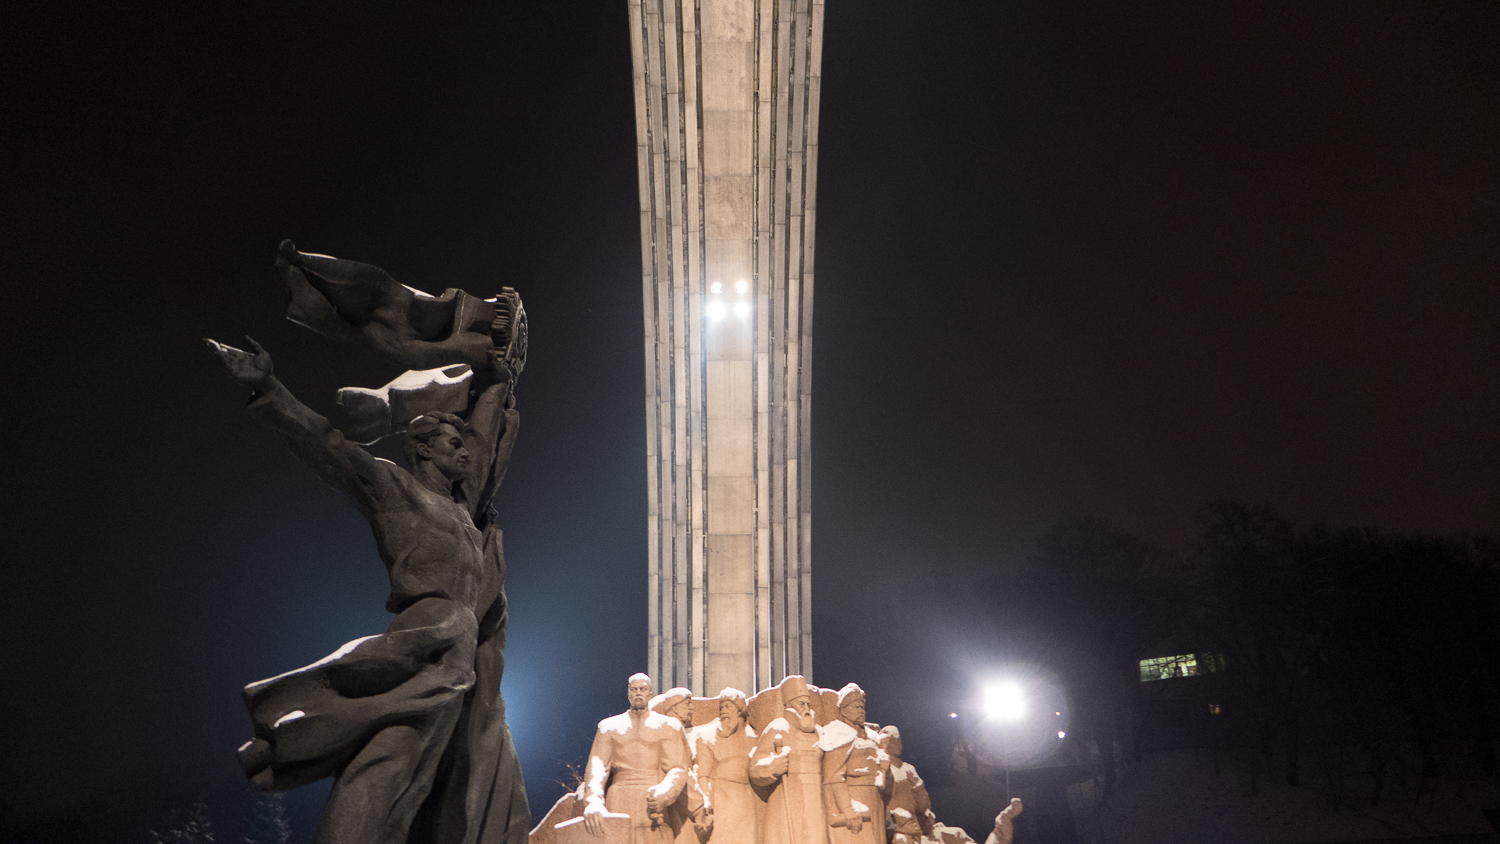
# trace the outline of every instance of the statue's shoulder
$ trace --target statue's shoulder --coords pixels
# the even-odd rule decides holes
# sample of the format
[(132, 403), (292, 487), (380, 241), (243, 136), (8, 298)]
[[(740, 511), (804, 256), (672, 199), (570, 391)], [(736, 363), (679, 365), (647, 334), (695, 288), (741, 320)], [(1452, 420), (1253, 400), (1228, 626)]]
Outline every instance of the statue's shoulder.
[(679, 720), (656, 712), (649, 712), (644, 723), (645, 727), (651, 729), (661, 729), (674, 730), (678, 732), (683, 732), (682, 726)]
[(854, 729), (842, 721), (834, 721), (817, 728), (819, 737), (817, 744), (818, 748), (827, 751), (832, 751), (854, 741), (858, 736)]
[(630, 730), (631, 726), (629, 713), (623, 713), (600, 720), (598, 724), (598, 731), (602, 734), (615, 734), (626, 735)]
[(718, 736), (718, 720), (694, 727), (688, 733), (689, 742), (695, 745), (699, 742), (712, 745), (716, 743)]

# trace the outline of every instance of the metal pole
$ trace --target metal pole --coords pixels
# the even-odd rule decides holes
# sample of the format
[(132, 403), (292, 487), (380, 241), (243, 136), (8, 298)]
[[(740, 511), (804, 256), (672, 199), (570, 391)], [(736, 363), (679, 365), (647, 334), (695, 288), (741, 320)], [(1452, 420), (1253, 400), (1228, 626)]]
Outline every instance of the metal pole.
[(1002, 750), (1002, 755), (1005, 783), (1004, 800), (1007, 806), (1011, 797), (1010, 779), (1009, 772), (1009, 760), (1008, 743), (1005, 724), (1000, 726)]

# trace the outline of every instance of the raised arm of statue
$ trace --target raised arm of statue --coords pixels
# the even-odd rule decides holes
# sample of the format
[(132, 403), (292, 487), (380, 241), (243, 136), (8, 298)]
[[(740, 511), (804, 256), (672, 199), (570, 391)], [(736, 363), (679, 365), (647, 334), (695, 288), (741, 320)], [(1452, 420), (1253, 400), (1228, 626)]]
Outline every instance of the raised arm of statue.
[(374, 510), (390, 483), (390, 473), (395, 465), (375, 458), (358, 445), (350, 442), (322, 416), (302, 404), (274, 377), (270, 354), (253, 339), (247, 338), (253, 353), (210, 340), (205, 340), (235, 380), (253, 391), (248, 407), (253, 416), (279, 433), (296, 456), (329, 484), (348, 495), (362, 513), (367, 515)]
[(1014, 836), (1013, 820), (1023, 811), (1022, 801), (1018, 798), (1011, 798), (1009, 805), (996, 816), (993, 830), (987, 839), (985, 844), (1011, 844)]
[(484, 511), (488, 508), (505, 476), (519, 426), (519, 414), (515, 409), (506, 407), (510, 393), (510, 383), (496, 383), (489, 387), (475, 400), (464, 436), (471, 459), (467, 478), (463, 484), (464, 495), (472, 517), (478, 524)]
[(484, 300), (452, 287), (437, 297), (401, 284), (380, 268), (359, 262), (298, 251), (290, 240), (281, 243), (276, 266), (291, 295), (288, 318), (334, 339), (361, 343), (408, 370), (425, 370), (466, 362), (478, 372), (488, 369), (497, 358), (518, 373), (524, 366), (526, 339), (525, 316), (514, 293)]

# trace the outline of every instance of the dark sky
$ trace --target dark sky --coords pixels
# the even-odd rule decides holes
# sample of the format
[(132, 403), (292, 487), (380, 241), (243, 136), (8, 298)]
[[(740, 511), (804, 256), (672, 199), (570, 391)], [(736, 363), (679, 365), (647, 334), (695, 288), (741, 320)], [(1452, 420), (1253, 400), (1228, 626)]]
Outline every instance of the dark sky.
[[(198, 341), (252, 334), (272, 351), (284, 382), (315, 407), (327, 407), (337, 386), (382, 384), (396, 373), (282, 320), (284, 296), (270, 270), (277, 242), (376, 264), (419, 289), (517, 287), (532, 319), (532, 354), (518, 391), (524, 425), (501, 502), (513, 608), (505, 692), (535, 808), (549, 806), (599, 718), (623, 708), (624, 678), (644, 663), (645, 533), (643, 382), (633, 106), (624, 0), (550, 1), (460, 9), (444, 4), (6, 3), (0, 11), (0, 281), (4, 286), (4, 563), (0, 573), (0, 794), (27, 830), (83, 840), (135, 840), (171, 806), (204, 792), (227, 807), (241, 788), (232, 750), (249, 735), (238, 689), (384, 628), (385, 577), (362, 519), (242, 413), (243, 396)], [(1500, 7), (1493, 3), (1238, 3), (1096, 8), (951, 0), (842, 0), (828, 4), (822, 104), (814, 364), (815, 681), (953, 690), (985, 652), (932, 622), (934, 602), (1028, 554), (1039, 534), (1061, 516), (1093, 514), (1167, 544), (1184, 541), (1198, 507), (1217, 496), (1272, 502), (1293, 519), (1444, 533), (1500, 530)], [(923, 668), (879, 661), (895, 640), (931, 642)], [(322, 796), (316, 787), (292, 798), (303, 836)], [(892, 600), (893, 586), (921, 581), (926, 603)]]

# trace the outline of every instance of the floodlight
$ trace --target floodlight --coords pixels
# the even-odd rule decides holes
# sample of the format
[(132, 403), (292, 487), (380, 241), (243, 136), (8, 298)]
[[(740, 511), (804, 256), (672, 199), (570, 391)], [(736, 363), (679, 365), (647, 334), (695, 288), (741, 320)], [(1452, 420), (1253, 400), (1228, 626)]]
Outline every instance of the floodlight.
[(707, 306), (706, 311), (709, 318), (714, 320), (723, 319), (726, 309), (724, 303), (720, 301), (712, 301)]
[(984, 710), (987, 717), (1003, 720), (1016, 720), (1024, 713), (1024, 698), (1020, 687), (1012, 682), (993, 684), (984, 688)]
[(736, 292), (742, 295), (748, 292), (749, 286), (747, 282), (743, 280), (736, 282)]
[(722, 293), (723, 288), (722, 283), (718, 282), (713, 282), (710, 287), (710, 292), (714, 294), (718, 294)]

